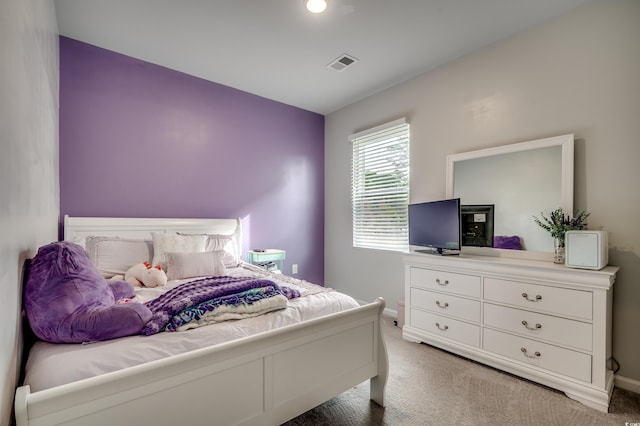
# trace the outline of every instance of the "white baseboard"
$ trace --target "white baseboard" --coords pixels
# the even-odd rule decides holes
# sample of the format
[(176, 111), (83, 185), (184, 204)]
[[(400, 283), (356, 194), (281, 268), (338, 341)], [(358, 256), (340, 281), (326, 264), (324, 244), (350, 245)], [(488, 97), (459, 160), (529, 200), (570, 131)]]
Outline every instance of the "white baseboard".
[[(388, 308), (390, 307), (385, 306), (385, 308), (383, 311), (383, 316), (385, 316), (393, 318), (397, 318), (397, 310), (393, 309)], [(359, 303), (357, 304), (363, 305), (367, 304), (372, 302), (369, 302), (357, 299), (355, 300)]]
[(397, 310), (391, 309), (385, 307), (384, 312), (383, 310), (383, 315), (386, 316), (394, 318), (397, 318)]
[(614, 382), (616, 387), (636, 393), (640, 394), (640, 381), (638, 380), (627, 378), (619, 375), (615, 375), (615, 380)]

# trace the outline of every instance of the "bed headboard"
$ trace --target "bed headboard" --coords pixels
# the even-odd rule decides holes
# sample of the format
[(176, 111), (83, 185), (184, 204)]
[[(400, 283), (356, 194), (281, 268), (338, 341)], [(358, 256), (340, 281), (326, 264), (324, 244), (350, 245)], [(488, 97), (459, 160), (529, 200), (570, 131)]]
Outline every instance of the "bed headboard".
[(72, 217), (65, 214), (64, 223), (64, 240), (74, 242), (84, 247), (87, 236), (102, 236), (141, 239), (151, 239), (151, 232), (159, 232), (168, 231), (195, 234), (200, 233), (230, 235), (236, 234), (238, 253), (242, 253), (242, 247), (241, 222), (239, 218), (229, 219), (199, 219), (165, 218), (119, 218), (97, 217)]

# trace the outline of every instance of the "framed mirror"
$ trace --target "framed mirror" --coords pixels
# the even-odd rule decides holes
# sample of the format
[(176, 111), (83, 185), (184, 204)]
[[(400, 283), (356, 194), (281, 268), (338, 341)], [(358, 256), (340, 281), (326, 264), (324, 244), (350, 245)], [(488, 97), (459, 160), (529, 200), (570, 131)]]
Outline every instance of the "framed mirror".
[[(462, 253), (542, 260), (553, 260), (553, 240), (549, 233), (534, 223), (534, 216), (540, 217), (541, 212), (547, 213), (561, 207), (566, 212), (573, 214), (574, 138), (573, 134), (559, 136), (451, 155), (447, 156), (446, 198), (460, 198), (462, 205), (493, 205), (493, 232), (498, 241), (511, 241), (507, 248), (463, 246)], [(513, 241), (519, 242), (520, 248)]]

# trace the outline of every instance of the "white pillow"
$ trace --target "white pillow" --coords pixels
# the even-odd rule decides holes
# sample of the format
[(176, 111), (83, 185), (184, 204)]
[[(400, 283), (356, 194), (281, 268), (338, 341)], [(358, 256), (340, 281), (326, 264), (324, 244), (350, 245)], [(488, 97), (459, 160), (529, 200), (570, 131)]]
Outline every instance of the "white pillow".
[(159, 265), (167, 272), (166, 257), (166, 252), (185, 252), (190, 253), (205, 252), (206, 237), (203, 235), (179, 235), (175, 233), (151, 232), (153, 243), (153, 257), (152, 266)]
[(190, 236), (201, 235), (206, 237), (205, 251), (224, 251), (223, 262), (226, 267), (237, 267), (241, 262), (241, 253), (238, 252), (237, 234), (228, 235), (216, 234), (185, 234), (179, 233), (179, 235), (192, 235)]
[(124, 275), (127, 270), (134, 264), (150, 261), (153, 257), (153, 245), (151, 240), (135, 239), (127, 239), (116, 237), (87, 236), (85, 245), (88, 255), (101, 274), (106, 278), (110, 278), (115, 275)]
[(166, 253), (167, 263), (167, 276), (169, 280), (175, 280), (187, 278), (209, 276), (222, 276), (226, 274), (226, 269), (223, 263), (222, 258), (224, 254), (222, 251), (207, 251), (198, 253), (170, 252)]

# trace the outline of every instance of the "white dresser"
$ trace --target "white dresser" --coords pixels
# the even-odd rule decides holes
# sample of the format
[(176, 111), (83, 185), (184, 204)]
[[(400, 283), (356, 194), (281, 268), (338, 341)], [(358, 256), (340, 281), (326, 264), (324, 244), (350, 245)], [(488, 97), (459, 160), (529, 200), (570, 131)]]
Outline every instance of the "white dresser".
[(613, 285), (618, 268), (610, 266), (598, 271), (574, 269), (548, 262), (468, 255), (447, 256), (413, 253), (404, 256), (405, 270), (405, 322), (402, 336), (407, 340), (429, 344), (562, 391), (568, 396), (600, 411), (608, 411), (614, 378), (611, 369), (611, 309)]

